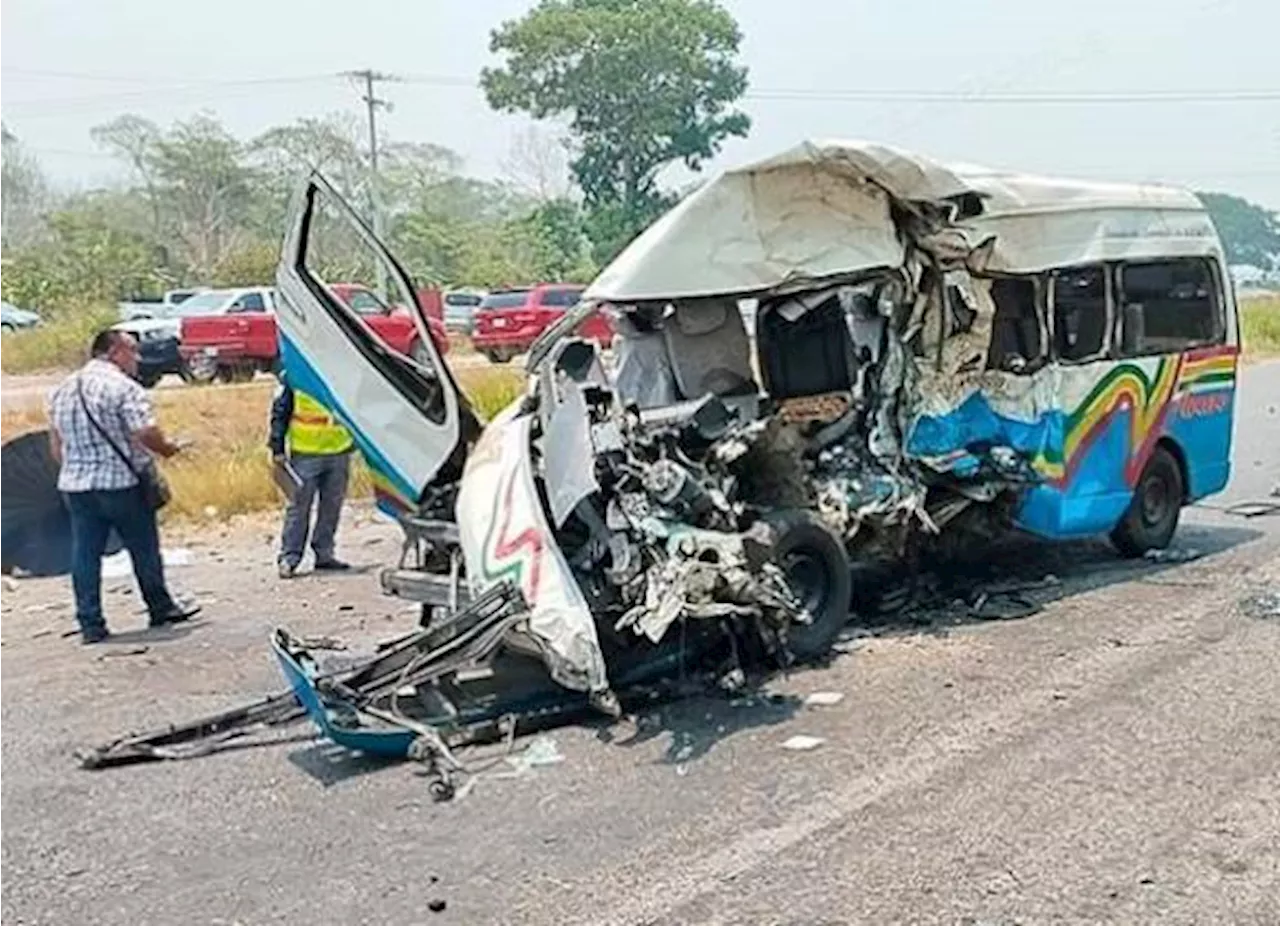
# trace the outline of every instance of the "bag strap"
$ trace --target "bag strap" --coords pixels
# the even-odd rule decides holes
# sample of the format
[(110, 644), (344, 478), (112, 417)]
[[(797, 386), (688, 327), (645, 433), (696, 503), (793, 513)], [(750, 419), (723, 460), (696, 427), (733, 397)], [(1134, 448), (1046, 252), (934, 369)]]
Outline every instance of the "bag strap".
[(91, 425), (113, 450), (129, 470), (132, 475), (141, 482), (143, 476), (135, 466), (130, 456), (122, 450), (99, 423), (90, 410), (83, 389), (83, 382), (81, 376), (76, 376), (76, 383), (77, 392), (81, 406)]

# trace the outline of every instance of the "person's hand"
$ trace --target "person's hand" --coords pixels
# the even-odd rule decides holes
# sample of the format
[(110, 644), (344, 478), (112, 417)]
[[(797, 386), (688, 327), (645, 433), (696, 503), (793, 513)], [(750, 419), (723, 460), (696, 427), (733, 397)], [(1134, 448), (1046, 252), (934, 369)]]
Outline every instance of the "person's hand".
[(271, 456), (273, 463), (277, 464), (281, 464), (285, 463), (287, 458), (284, 453), (275, 453), (273, 452)]

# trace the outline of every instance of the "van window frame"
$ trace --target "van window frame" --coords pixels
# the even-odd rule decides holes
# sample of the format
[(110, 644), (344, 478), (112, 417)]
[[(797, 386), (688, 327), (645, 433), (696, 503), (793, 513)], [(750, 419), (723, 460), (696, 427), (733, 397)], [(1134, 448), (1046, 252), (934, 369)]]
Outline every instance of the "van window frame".
[[(1111, 268), (1117, 310), (1114, 314), (1113, 325), (1114, 360), (1130, 360), (1168, 356), (1189, 351), (1216, 347), (1226, 345), (1230, 338), (1230, 320), (1228, 316), (1224, 277), (1217, 258), (1211, 255), (1167, 255), (1138, 258), (1113, 262)], [(1124, 340), (1124, 313), (1118, 310), (1123, 295), (1124, 271), (1127, 267), (1195, 261), (1207, 266), (1211, 283), (1211, 297), (1215, 311), (1216, 332), (1213, 340), (1186, 344), (1174, 350), (1128, 352), (1123, 350)]]
[[(988, 296), (992, 307), (991, 330), (982, 366), (986, 372), (994, 372), (1015, 376), (1032, 376), (1054, 362), (1052, 333), (1048, 319), (1049, 306), (1048, 299), (1048, 273), (999, 273), (994, 272), (974, 276), (975, 280), (989, 284)], [(995, 322), (999, 314), (993, 291), (995, 282), (1000, 280), (1010, 280), (1030, 283), (1032, 287), (1032, 302), (1038, 334), (1038, 349), (1034, 357), (1025, 358), (1026, 364), (1022, 370), (1014, 370), (1003, 366), (991, 366), (991, 352), (997, 333)]]
[[(1048, 349), (1050, 361), (1055, 364), (1065, 366), (1082, 366), (1114, 358), (1116, 322), (1116, 292), (1112, 265), (1103, 260), (1065, 266), (1054, 267), (1045, 273), (1045, 318), (1047, 323), (1049, 342)], [(1098, 268), (1102, 272), (1104, 287), (1104, 306), (1106, 315), (1103, 326), (1103, 342), (1098, 350), (1082, 358), (1067, 358), (1062, 356), (1058, 348), (1056, 303), (1059, 276), (1064, 273)]]

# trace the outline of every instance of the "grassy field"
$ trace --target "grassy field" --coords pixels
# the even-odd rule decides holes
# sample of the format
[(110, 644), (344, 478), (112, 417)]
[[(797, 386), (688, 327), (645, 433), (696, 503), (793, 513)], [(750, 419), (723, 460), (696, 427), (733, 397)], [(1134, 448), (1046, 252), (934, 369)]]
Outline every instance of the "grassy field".
[(1254, 359), (1280, 355), (1280, 295), (1269, 295), (1242, 299), (1240, 303), (1244, 352), (1249, 357)]
[(119, 320), (113, 309), (89, 308), (70, 317), (50, 320), (35, 328), (4, 334), (0, 343), (0, 368), (6, 374), (23, 374), (71, 369), (83, 362), (93, 336), (99, 331), (110, 326)]
[[(274, 386), (269, 380), (242, 385), (168, 388), (152, 391), (161, 425), (172, 438), (188, 437), (196, 442), (188, 451), (163, 465), (173, 490), (173, 501), (164, 511), (164, 517), (186, 520), (222, 519), (279, 505), (280, 497), (270, 475), (269, 457), (266, 445), (268, 416)], [(511, 402), (522, 390), (523, 380), (518, 368), (480, 368), (459, 370), (458, 380), (482, 418), (488, 418)], [(47, 426), (42, 405), (18, 411), (5, 411), (0, 418), (0, 436), (5, 439)], [(362, 462), (355, 465), (351, 497), (367, 497), (371, 491), (368, 473)]]

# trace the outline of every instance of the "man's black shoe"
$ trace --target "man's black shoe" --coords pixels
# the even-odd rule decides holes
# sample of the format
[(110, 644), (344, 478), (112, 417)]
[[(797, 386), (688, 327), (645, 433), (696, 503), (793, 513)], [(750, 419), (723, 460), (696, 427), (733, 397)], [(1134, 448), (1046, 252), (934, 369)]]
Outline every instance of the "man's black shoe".
[(150, 622), (150, 627), (159, 627), (184, 622), (201, 612), (201, 606), (194, 604), (175, 604), (171, 609), (160, 615), (152, 615)]
[(346, 571), (352, 569), (348, 563), (335, 559), (317, 560), (314, 567), (316, 571)]
[(101, 643), (110, 639), (110, 632), (104, 627), (91, 630), (82, 631), (82, 645), (91, 645)]

